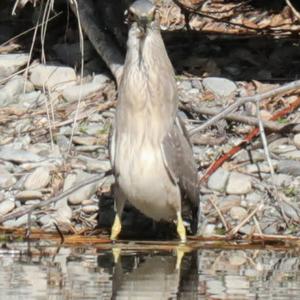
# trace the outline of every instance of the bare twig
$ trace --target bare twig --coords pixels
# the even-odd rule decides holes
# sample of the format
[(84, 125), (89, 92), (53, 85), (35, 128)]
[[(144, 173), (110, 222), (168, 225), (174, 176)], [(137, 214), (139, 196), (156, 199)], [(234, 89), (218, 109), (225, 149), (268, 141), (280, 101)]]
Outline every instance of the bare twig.
[(227, 232), (229, 229), (228, 225), (222, 213), (216, 204), (213, 198), (211, 197), (208, 198), (209, 200), (216, 210)]
[[(217, 115), (210, 119), (206, 122), (200, 126), (192, 129), (192, 130), (188, 131), (190, 136), (198, 132), (202, 131), (222, 119), (229, 114), (233, 112), (239, 107), (244, 104), (248, 102), (259, 102), (263, 100), (264, 99), (272, 97), (277, 95), (282, 94), (295, 89), (299, 89), (300, 87), (300, 80), (297, 80), (284, 85), (266, 92), (264, 93), (258, 94), (251, 96), (239, 98), (231, 105), (226, 108), (221, 112)], [(197, 110), (197, 106), (196, 108), (193, 104), (192, 110)]]
[(0, 216), (0, 223), (2, 223), (8, 220), (14, 219), (33, 212), (34, 210), (58, 201), (71, 194), (81, 188), (85, 186), (99, 181), (105, 177), (109, 175), (111, 175), (111, 170), (101, 174), (96, 175), (83, 181), (79, 184), (69, 189), (57, 196), (49, 199), (47, 200), (31, 206), (23, 210), (11, 213), (4, 216)]
[(299, 21), (300, 19), (300, 14), (293, 5), (290, 1), (291, 0), (286, 0), (286, 2), (289, 7), (293, 13), (298, 19)]

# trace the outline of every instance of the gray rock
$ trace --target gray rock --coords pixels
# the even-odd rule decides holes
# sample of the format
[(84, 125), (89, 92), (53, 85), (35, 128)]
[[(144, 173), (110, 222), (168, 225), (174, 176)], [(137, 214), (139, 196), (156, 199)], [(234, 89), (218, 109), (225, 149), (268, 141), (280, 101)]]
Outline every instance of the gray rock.
[(294, 176), (300, 176), (300, 161), (290, 160), (284, 160), (279, 162), (277, 166), (277, 172), (279, 173), (288, 174)]
[(111, 164), (109, 160), (98, 160), (81, 155), (77, 157), (79, 160), (84, 162), (86, 166), (87, 170), (91, 171), (92, 172), (103, 172), (107, 171), (111, 169)]
[(17, 103), (18, 97), (23, 91), (25, 82), (24, 78), (21, 76), (15, 76), (15, 77), (8, 81), (4, 87), (0, 89), (0, 106), (6, 106), (12, 104)]
[(99, 208), (97, 205), (87, 205), (82, 207), (82, 211), (87, 214), (90, 214), (98, 212)]
[(293, 141), (295, 145), (297, 148), (298, 149), (300, 150), (300, 132), (298, 135), (297, 133), (294, 137)]
[[(72, 194), (68, 197), (68, 201), (72, 204), (75, 205), (82, 204), (80, 203), (84, 200), (90, 199), (91, 196), (96, 192), (98, 183), (94, 183), (89, 185), (88, 185), (78, 190)], [(75, 185), (93, 176), (93, 175), (86, 173), (81, 171), (81, 173), (80, 171), (76, 177), (76, 180), (74, 184)]]
[(38, 190), (43, 188), (47, 186), (49, 183), (51, 179), (50, 172), (48, 168), (46, 167), (38, 167), (34, 172), (29, 175), (25, 182), (24, 186), (26, 190)]
[(53, 215), (53, 216), (57, 222), (61, 222), (64, 223), (69, 221), (72, 217), (72, 209), (66, 204), (68, 203), (62, 203), (62, 202), (57, 206), (56, 207), (56, 211)]
[(1, 54), (0, 57), (0, 79), (3, 79), (11, 75), (20, 69), (22, 66), (26, 65), (29, 58), (29, 54)]
[(296, 151), (291, 151), (284, 153), (283, 152), (280, 156), (288, 159), (295, 160), (300, 160), (300, 150), (294, 150)]
[(16, 194), (15, 197), (17, 200), (24, 201), (36, 199), (41, 199), (43, 198), (43, 194), (39, 191), (29, 190), (25, 191), (21, 191)]
[(15, 204), (14, 201), (7, 200), (3, 200), (5, 201), (0, 202), (0, 215), (5, 215), (10, 212), (15, 208)]
[(41, 226), (49, 227), (47, 226), (52, 226), (55, 222), (55, 220), (49, 215), (43, 215), (43, 216), (38, 219), (38, 221), (43, 225)]
[[(3, 223), (4, 227), (11, 228), (16, 228), (26, 225), (28, 221), (28, 217), (29, 216), (25, 215), (14, 220), (10, 220), (6, 221)], [(36, 216), (34, 215), (31, 216), (31, 221), (34, 222), (36, 221)]]
[(73, 139), (73, 143), (81, 145), (87, 145), (85, 146), (95, 145), (97, 143), (97, 139), (96, 137), (88, 136), (74, 136)]
[(23, 150), (16, 150), (12, 148), (2, 146), (4, 147), (0, 147), (0, 159), (17, 163), (34, 162), (39, 162), (44, 159), (40, 156)]
[(15, 177), (4, 168), (0, 166), (0, 188), (5, 189), (7, 189), (14, 185), (16, 182), (17, 181)]
[(5, 197), (4, 193), (0, 192), (0, 202), (2, 202), (5, 198)]
[(47, 100), (45, 94), (41, 93), (41, 91), (34, 91), (32, 92), (18, 95), (17, 102), (23, 106), (21, 107), (30, 108), (36, 105), (38, 106), (39, 105)]
[(241, 207), (236, 206), (231, 208), (229, 213), (232, 219), (235, 220), (241, 221), (242, 220), (247, 216), (247, 213), (246, 209), (245, 209)]
[(68, 86), (72, 85), (73, 87), (76, 83), (76, 74), (73, 68), (68, 67), (54, 66), (40, 64), (35, 67), (30, 69), (30, 80), (37, 88), (41, 88), (45, 87), (46, 89), (59, 91), (64, 89)]
[(220, 168), (210, 176), (208, 180), (208, 187), (211, 189), (216, 190), (221, 192), (225, 191), (225, 189), (230, 173), (226, 170), (222, 168)]
[(231, 194), (236, 194), (240, 195), (242, 194), (246, 194), (250, 192), (252, 188), (251, 177), (248, 176), (240, 173), (234, 172), (232, 172), (229, 177), (226, 189), (226, 193)]
[(180, 82), (178, 87), (184, 90), (189, 91), (189, 90), (193, 88), (192, 87), (191, 81), (187, 80), (184, 80)]
[(247, 262), (247, 258), (246, 254), (242, 251), (235, 251), (229, 258), (229, 263), (234, 266), (240, 266), (246, 263)]
[(260, 202), (261, 202), (263, 198), (262, 195), (261, 195), (257, 192), (253, 192), (248, 194), (247, 193), (246, 198), (247, 206), (255, 206)]
[(213, 77), (209, 77), (204, 79), (203, 79), (202, 83), (205, 89), (209, 90), (214, 94), (219, 97), (226, 97), (230, 96), (235, 92), (237, 88), (234, 82), (231, 81), (225, 78)]
[(100, 75), (96, 75), (92, 81), (91, 82), (80, 85), (73, 86), (71, 87), (67, 87), (64, 89), (62, 94), (65, 99), (69, 102), (71, 102), (78, 101), (80, 93), (81, 95), (81, 99), (83, 99), (96, 92), (104, 88), (106, 84), (106, 82), (110, 79), (106, 76), (101, 74)]
[[(286, 174), (274, 174), (273, 179), (274, 184), (279, 187), (284, 186), (289, 186), (291, 183), (293, 179), (292, 177)], [(269, 181), (272, 183), (272, 179), (271, 177)]]
[(254, 227), (251, 225), (247, 224), (243, 226), (239, 229), (239, 230), (240, 233), (244, 234), (249, 235), (254, 232)]
[[(250, 161), (250, 157), (248, 151), (244, 150), (239, 151), (234, 157), (234, 160), (239, 163), (244, 162)], [(265, 161), (265, 155), (263, 151), (255, 150), (257, 151), (251, 151), (252, 158), (253, 162)]]
[(229, 194), (246, 194), (250, 192), (252, 188), (252, 186), (251, 177), (248, 176), (240, 173), (234, 172), (232, 172), (229, 177), (226, 189), (226, 192)]
[(215, 233), (216, 225), (214, 224), (207, 224), (203, 227), (205, 228), (202, 228), (201, 233), (201, 235), (205, 236), (203, 237), (208, 237), (214, 235)]

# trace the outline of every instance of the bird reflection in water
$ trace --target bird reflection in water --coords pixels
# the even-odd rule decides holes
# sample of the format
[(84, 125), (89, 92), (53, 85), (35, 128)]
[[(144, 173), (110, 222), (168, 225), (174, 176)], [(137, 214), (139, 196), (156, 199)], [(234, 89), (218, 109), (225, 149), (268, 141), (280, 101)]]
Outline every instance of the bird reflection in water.
[[(120, 248), (115, 247), (110, 254), (100, 255), (98, 258), (98, 265), (107, 271), (112, 274), (112, 299), (197, 299), (197, 285), (194, 284), (197, 282), (197, 253), (194, 251), (183, 256), (181, 262), (177, 252), (185, 252), (184, 249), (176, 249), (173, 255), (167, 252), (158, 254), (121, 252)], [(113, 262), (113, 264), (108, 264), (108, 262)]]

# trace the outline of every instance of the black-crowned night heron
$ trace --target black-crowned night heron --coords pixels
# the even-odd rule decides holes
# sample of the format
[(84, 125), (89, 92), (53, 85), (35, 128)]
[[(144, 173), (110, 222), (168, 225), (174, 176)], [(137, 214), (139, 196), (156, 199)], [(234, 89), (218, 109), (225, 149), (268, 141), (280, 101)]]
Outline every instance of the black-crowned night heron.
[(128, 18), (131, 23), (128, 37), (127, 50), (123, 73), (119, 87), (115, 123), (111, 139), (111, 160), (116, 182), (114, 187), (116, 216), (112, 228), (111, 239), (115, 240), (121, 230), (121, 216), (126, 199), (139, 210), (147, 216), (157, 221), (162, 220), (170, 221), (177, 220), (177, 231), (181, 240), (186, 242), (186, 232), (182, 216), (187, 208), (197, 224), (198, 196), (197, 170), (194, 161), (191, 147), (183, 125), (177, 115), (178, 100), (177, 89), (173, 68), (169, 59), (161, 36), (159, 24), (159, 17), (155, 6), (147, 0), (139, 0), (130, 5)]

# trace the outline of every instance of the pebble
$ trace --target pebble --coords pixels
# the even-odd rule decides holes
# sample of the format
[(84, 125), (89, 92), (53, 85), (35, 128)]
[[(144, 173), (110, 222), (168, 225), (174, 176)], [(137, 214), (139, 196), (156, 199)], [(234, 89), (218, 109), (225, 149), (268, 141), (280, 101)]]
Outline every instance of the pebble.
[(299, 134), (295, 134), (294, 137), (293, 141), (294, 143), (298, 150), (299, 149), (300, 151), (300, 132)]
[(52, 226), (55, 222), (55, 221), (52, 216), (48, 215), (43, 215), (43, 216), (39, 218), (39, 222), (43, 225), (42, 226), (48, 227), (46, 226)]
[(0, 147), (0, 159), (17, 163), (34, 162), (39, 162), (44, 159), (40, 156), (33, 153), (22, 150), (17, 150), (10, 147), (8, 147), (2, 146), (4, 147)]
[[(294, 150), (296, 151), (291, 151), (284, 153), (281, 154), (281, 158), (282, 157), (292, 160), (300, 160), (300, 150)], [(296, 146), (290, 145), (293, 147), (294, 147)]]
[(283, 161), (279, 161), (277, 167), (277, 172), (279, 173), (288, 174), (292, 176), (300, 176), (300, 161), (290, 160), (281, 160)]
[(0, 79), (3, 79), (11, 75), (17, 71), (23, 66), (26, 65), (29, 58), (29, 55), (24, 53), (24, 54), (19, 53), (21, 54), (1, 54), (0, 57)]
[(273, 178), (273, 182), (271, 177), (270, 179), (270, 183), (274, 182), (275, 185), (279, 187), (285, 186), (289, 186), (291, 183), (293, 179), (292, 177), (286, 174), (274, 174)]
[(232, 172), (229, 177), (226, 189), (226, 192), (229, 194), (246, 194), (250, 192), (252, 188), (251, 177), (248, 176), (240, 173), (234, 172)]
[(0, 215), (5, 215), (10, 212), (15, 208), (15, 204), (14, 201), (7, 200), (3, 200), (5, 201), (0, 202)]
[[(13, 220), (9, 220), (4, 222), (3, 225), (6, 227), (11, 228), (20, 227), (28, 223), (28, 217), (29, 216), (25, 215)], [(31, 219), (32, 223), (36, 221), (36, 217), (35, 215), (31, 215)]]
[(245, 209), (241, 207), (235, 206), (230, 209), (229, 213), (232, 219), (240, 221), (244, 219), (247, 215), (247, 213), (246, 209)]
[(216, 190), (221, 192), (225, 191), (225, 189), (230, 173), (226, 170), (222, 168), (219, 168), (209, 177), (208, 182), (208, 187), (211, 189)]
[(205, 228), (202, 228), (201, 233), (201, 235), (206, 236), (211, 236), (215, 234), (216, 225), (214, 224), (207, 224), (203, 227)]
[(255, 191), (255, 192), (250, 193), (246, 195), (247, 206), (249, 207), (250, 206), (254, 206), (256, 205), (263, 200), (262, 194), (261, 196), (258, 192)]
[(234, 266), (240, 266), (246, 263), (247, 261), (247, 259), (245, 253), (242, 251), (235, 251), (234, 254), (229, 257), (229, 263)]
[(29, 190), (25, 191), (21, 191), (16, 194), (15, 197), (18, 200), (23, 201), (37, 199), (41, 199), (43, 198), (43, 194), (39, 191)]
[(4, 193), (0, 192), (0, 202), (2, 202), (5, 198), (5, 197)]
[(0, 188), (5, 189), (7, 189), (14, 185), (16, 182), (17, 181), (15, 177), (4, 168), (0, 166)]
[(46, 89), (51, 90), (55, 89), (56, 90), (61, 90), (65, 88), (70, 85), (75, 85), (76, 81), (76, 74), (74, 69), (69, 67), (54, 66), (40, 64), (30, 69), (30, 80), (36, 87), (41, 89), (45, 87)]
[(91, 171), (92, 172), (105, 172), (111, 169), (111, 164), (109, 160), (99, 160), (88, 157), (87, 156), (79, 155), (78, 158), (79, 160), (84, 162), (86, 166), (87, 170)]
[(226, 97), (230, 96), (236, 91), (237, 87), (234, 82), (231, 81), (225, 78), (213, 77), (209, 77), (204, 79), (203, 79), (202, 83), (205, 89), (209, 90), (214, 94), (219, 97)]
[(100, 75), (96, 75), (92, 81), (81, 85), (72, 86), (67, 87), (64, 89), (62, 94), (65, 99), (69, 102), (79, 101), (78, 100), (81, 94), (81, 99), (83, 99), (96, 92), (104, 88), (106, 84), (106, 82), (110, 79), (106, 76), (101, 74)]
[(81, 145), (87, 145), (85, 146), (93, 145), (97, 144), (97, 138), (95, 137), (85, 136), (87, 137), (78, 136), (74, 136), (73, 139), (73, 143)]
[(24, 186), (26, 190), (38, 190), (43, 188), (47, 186), (49, 183), (51, 179), (50, 172), (48, 168), (46, 167), (40, 167), (36, 169), (35, 170), (35, 171), (29, 175), (25, 182)]
[(93, 213), (98, 212), (99, 208), (97, 205), (85, 205), (87, 206), (83, 206), (82, 209), (83, 212), (89, 214)]
[[(69, 196), (68, 199), (69, 203), (75, 205), (81, 204), (83, 200), (89, 199), (97, 190), (97, 187), (98, 183), (92, 183), (94, 184), (90, 184), (78, 190)], [(74, 182), (74, 186), (75, 185), (93, 176), (93, 175), (80, 171), (76, 177), (76, 181)]]
[(23, 77), (21, 76), (15, 76), (15, 77), (8, 81), (3, 88), (0, 89), (0, 107), (10, 105), (14, 103), (17, 103), (18, 95), (22, 93), (24, 88), (25, 81)]

